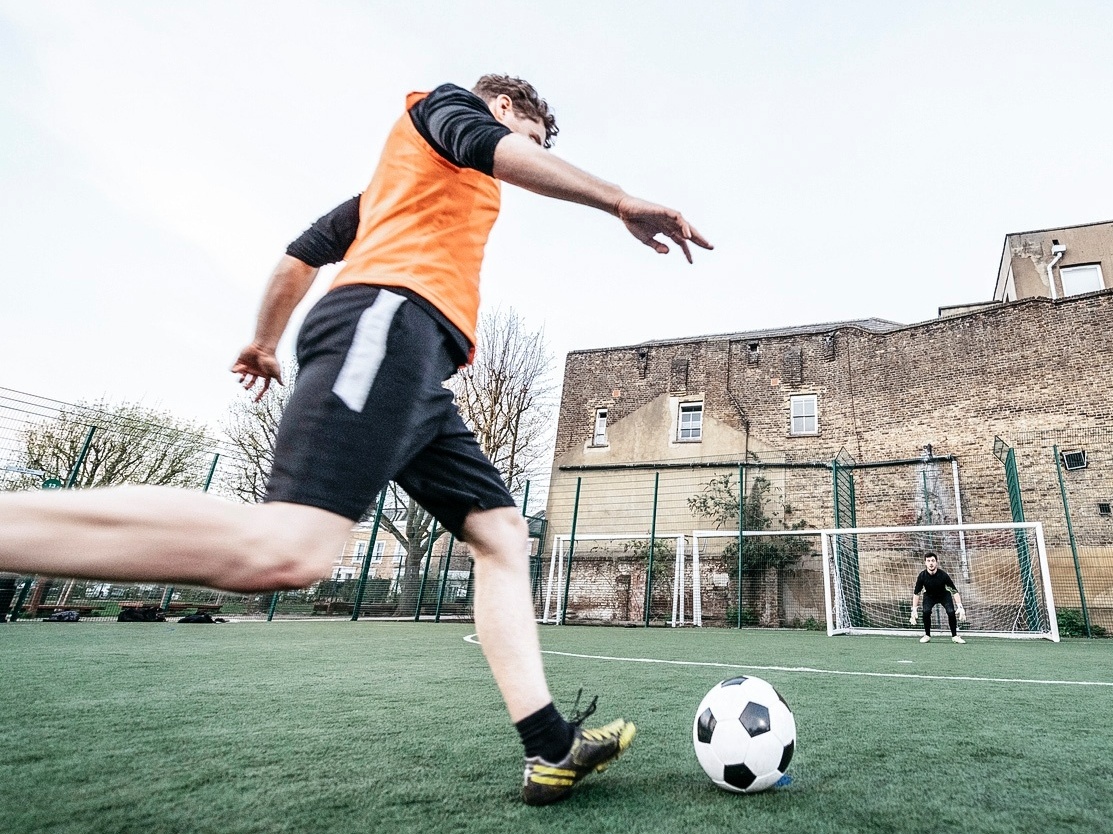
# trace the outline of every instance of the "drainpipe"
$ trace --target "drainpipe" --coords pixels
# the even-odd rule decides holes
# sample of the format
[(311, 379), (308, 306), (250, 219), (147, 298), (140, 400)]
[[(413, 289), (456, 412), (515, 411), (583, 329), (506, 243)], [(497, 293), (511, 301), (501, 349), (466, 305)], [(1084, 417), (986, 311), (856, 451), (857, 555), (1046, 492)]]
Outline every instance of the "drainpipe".
[(1050, 249), (1054, 257), (1051, 262), (1047, 265), (1047, 273), (1052, 300), (1057, 300), (1058, 296), (1056, 291), (1053, 268), (1062, 258), (1065, 252), (1066, 247), (1055, 242)]

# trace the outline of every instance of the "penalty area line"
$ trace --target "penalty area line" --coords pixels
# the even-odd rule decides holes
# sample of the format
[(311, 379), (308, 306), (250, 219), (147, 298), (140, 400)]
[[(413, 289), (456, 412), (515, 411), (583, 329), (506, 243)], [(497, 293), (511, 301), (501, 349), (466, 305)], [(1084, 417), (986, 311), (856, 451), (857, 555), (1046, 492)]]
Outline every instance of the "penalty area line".
[[(635, 663), (764, 671), (858, 677), (989, 683), (1029, 684), (1065, 686), (1113, 687), (1113, 681), (1078, 681), (1062, 680), (933, 675), (906, 673), (893, 673), (854, 671), (808, 667), (796, 667), (662, 659), (583, 654), (543, 649), (541, 654), (583, 659)], [(473, 633), (462, 639), (479, 646), (478, 635)]]

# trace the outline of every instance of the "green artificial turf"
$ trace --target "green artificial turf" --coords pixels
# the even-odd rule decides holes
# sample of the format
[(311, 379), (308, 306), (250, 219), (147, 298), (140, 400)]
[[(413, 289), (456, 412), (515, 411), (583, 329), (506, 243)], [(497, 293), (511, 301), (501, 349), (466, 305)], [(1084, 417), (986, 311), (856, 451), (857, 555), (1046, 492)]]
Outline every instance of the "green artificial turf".
[[(521, 750), (477, 645), (465, 641), (472, 625), (332, 621), (210, 625), (17, 623), (0, 626), (0, 832), (15, 834), (314, 832), (546, 832), (550, 834), (637, 834), (641, 832), (1093, 832), (1113, 830), (1113, 645), (1105, 641), (1016, 641), (974, 638), (961, 647), (939, 639), (923, 646), (911, 638), (830, 638), (815, 632), (543, 627), (545, 656), (556, 703), (567, 712), (579, 686), (599, 698), (598, 723), (623, 715), (637, 722), (640, 733), (630, 752), (607, 773), (587, 779), (567, 803), (529, 809), (517, 801)], [(695, 707), (709, 687), (740, 671), (770, 680), (794, 709), (799, 733), (790, 786), (747, 797), (720, 792), (702, 774), (690, 746)], [(1100, 685), (1066, 685), (1046, 681), (1087, 681)]]

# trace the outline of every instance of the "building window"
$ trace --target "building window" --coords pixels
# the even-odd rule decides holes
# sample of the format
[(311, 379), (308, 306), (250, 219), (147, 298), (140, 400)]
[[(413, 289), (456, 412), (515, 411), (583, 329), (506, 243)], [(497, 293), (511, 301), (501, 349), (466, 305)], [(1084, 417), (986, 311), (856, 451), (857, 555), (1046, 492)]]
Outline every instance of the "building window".
[(1064, 295), (1068, 296), (1097, 291), (1104, 289), (1104, 283), (1100, 264), (1091, 264), (1060, 268), (1060, 274)]
[(354, 565), (361, 565), (367, 551), (368, 542), (364, 541), (357, 541), (354, 555), (353, 556), (352, 561)]
[(379, 565), (382, 561), (386, 545), (385, 541), (377, 541), (375, 545), (371, 560), (371, 565)]
[(402, 562), (406, 552), (404, 545), (400, 542), (396, 542), (395, 550), (393, 558), (395, 564), (397, 565)]
[(681, 441), (700, 441), (702, 436), (702, 417), (703, 403), (682, 403), (679, 408), (677, 439)]
[(798, 395), (789, 398), (791, 422), (790, 435), (813, 435), (818, 433), (817, 408), (817, 395)]
[(607, 440), (606, 431), (608, 410), (605, 408), (596, 409), (592, 445), (597, 446), (603, 446), (607, 445)]

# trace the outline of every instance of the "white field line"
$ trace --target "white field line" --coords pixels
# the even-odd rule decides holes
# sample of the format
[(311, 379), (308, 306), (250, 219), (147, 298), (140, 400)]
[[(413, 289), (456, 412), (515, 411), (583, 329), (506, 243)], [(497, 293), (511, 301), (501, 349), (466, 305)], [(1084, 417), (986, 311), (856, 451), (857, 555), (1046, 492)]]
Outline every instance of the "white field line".
[[(851, 671), (805, 667), (768, 666), (710, 662), (624, 657), (582, 654), (542, 649), (542, 654), (575, 658), (607, 661), (748, 670), (859, 677), (949, 681), (1067, 686), (1113, 687), (1113, 681), (1078, 681), (1043, 679), (999, 678), (968, 676), (957, 676)], [(477, 634), (470, 634), (463, 639), (479, 646)]]

